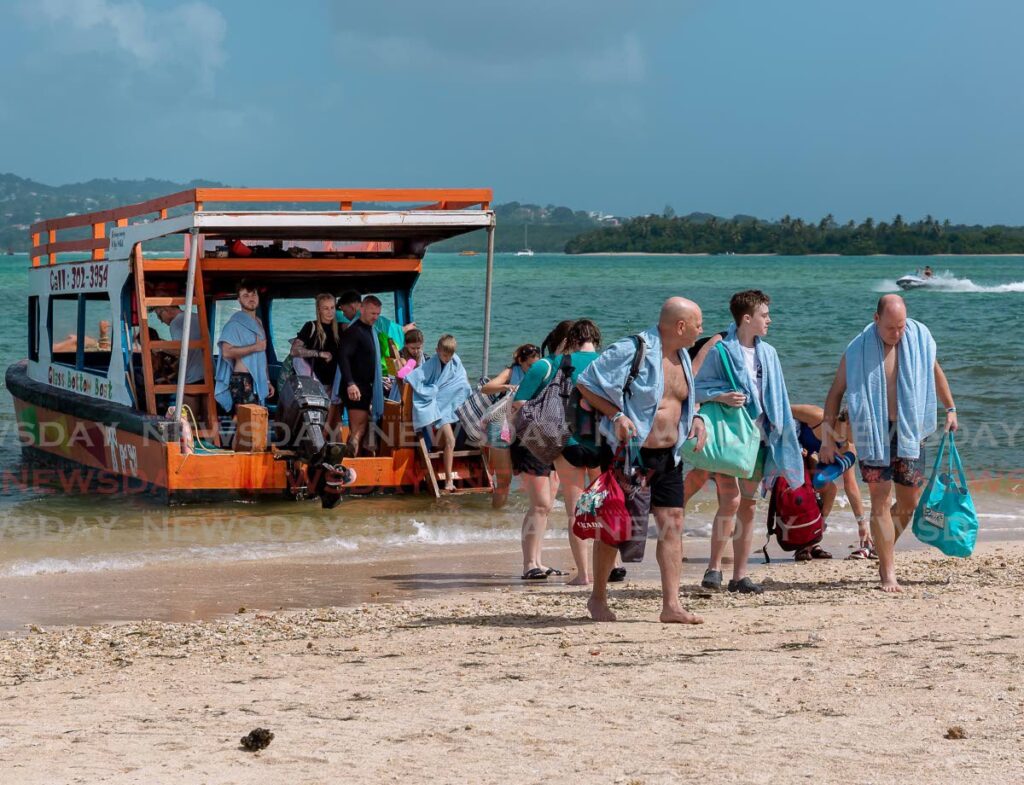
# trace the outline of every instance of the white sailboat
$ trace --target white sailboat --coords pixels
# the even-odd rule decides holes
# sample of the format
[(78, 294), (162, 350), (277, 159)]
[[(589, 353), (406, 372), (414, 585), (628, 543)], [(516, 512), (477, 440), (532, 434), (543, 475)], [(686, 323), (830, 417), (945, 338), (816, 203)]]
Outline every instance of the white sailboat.
[(524, 241), (523, 248), (515, 253), (516, 256), (521, 256), (530, 257), (534, 256), (533, 250), (529, 248), (528, 239), (528, 225), (524, 225)]

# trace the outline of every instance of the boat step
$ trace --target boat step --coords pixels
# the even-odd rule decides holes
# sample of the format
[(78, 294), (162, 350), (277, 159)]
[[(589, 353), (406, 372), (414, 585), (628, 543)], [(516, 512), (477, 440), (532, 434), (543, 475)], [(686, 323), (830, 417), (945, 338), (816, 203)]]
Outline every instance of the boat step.
[(443, 495), (453, 496), (462, 495), (488, 493), (492, 492), (491, 486), (481, 486), (479, 487), (468, 487), (458, 488), (453, 491), (442, 491)]
[[(456, 458), (475, 457), (482, 456), (481, 450), (455, 450), (452, 456)], [(438, 451), (436, 452), (430, 452), (428, 456), (432, 459), (439, 459), (443, 458), (443, 452)]]

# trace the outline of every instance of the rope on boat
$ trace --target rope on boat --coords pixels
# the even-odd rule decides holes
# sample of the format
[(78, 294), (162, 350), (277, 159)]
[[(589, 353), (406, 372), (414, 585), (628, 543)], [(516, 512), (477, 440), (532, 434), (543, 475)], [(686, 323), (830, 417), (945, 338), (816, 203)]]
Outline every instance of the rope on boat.
[(197, 421), (191, 408), (187, 405), (183, 403), (182, 408), (182, 413), (189, 425), (191, 430), (191, 446), (194, 453), (201, 454), (220, 454), (233, 453), (233, 451), (217, 447), (206, 442), (202, 438), (198, 436), (199, 432)]

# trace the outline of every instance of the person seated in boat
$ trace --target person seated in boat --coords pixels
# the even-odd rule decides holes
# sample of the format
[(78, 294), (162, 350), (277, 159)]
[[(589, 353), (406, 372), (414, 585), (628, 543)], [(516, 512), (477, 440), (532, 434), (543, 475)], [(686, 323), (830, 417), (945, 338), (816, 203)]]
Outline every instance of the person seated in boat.
[[(156, 317), (163, 323), (169, 326), (171, 340), (182, 342), (184, 331), (185, 313), (180, 306), (160, 306), (155, 309)], [(202, 351), (195, 349), (190, 349), (188, 353), (185, 378), (186, 385), (203, 383), (205, 376)], [(190, 321), (190, 343), (199, 340), (201, 335), (198, 313), (192, 313)], [(185, 393), (183, 402), (195, 412), (200, 411), (200, 398), (193, 394)], [(171, 383), (177, 382), (178, 373), (176, 368), (171, 375)], [(179, 356), (179, 351), (171, 349), (166, 351), (169, 356)]]
[(380, 346), (374, 328), (382, 307), (381, 300), (370, 294), (362, 302), (358, 317), (350, 322), (342, 334), (339, 347), (339, 393), (348, 413), (349, 425), (349, 437), (348, 441), (351, 457), (357, 457), (372, 416), (375, 421), (383, 414), (384, 396), (380, 356)]
[[(146, 383), (142, 358), (142, 349), (140, 337), (140, 330), (136, 326), (132, 344), (132, 379), (136, 396), (141, 409), (145, 400)], [(152, 376), (154, 384), (163, 384), (172, 382), (177, 369), (173, 364), (173, 358), (162, 351), (151, 351)], [(147, 326), (149, 342), (161, 340), (157, 330), (151, 326)]]
[(925, 266), (923, 273), (923, 277), (928, 278), (933, 277), (933, 272), (931, 266)]
[(215, 397), (218, 404), (226, 413), (233, 413), (238, 405), (257, 403), (262, 406), (275, 392), (269, 378), (266, 353), (267, 341), (265, 328), (256, 314), (259, 303), (259, 293), (255, 284), (247, 279), (241, 279), (236, 286), (240, 310), (232, 315), (223, 328), (218, 340), (219, 356), (215, 373)]
[[(84, 340), (84, 351), (88, 352), (97, 351), (110, 351), (111, 347), (110, 330), (110, 320), (100, 320), (98, 324), (98, 339), (86, 333)], [(76, 333), (68, 333), (63, 339), (54, 343), (51, 349), (52, 353), (77, 352), (78, 337)]]
[(433, 443), (441, 448), (443, 455), (445, 492), (455, 491), (453, 468), (456, 437), (453, 426), (459, 419), (456, 411), (472, 392), (465, 369), (456, 353), (457, 343), (453, 335), (444, 334), (438, 341), (436, 354), (425, 363), (406, 376), (406, 382), (413, 387), (413, 427), (418, 431), (425, 431)]

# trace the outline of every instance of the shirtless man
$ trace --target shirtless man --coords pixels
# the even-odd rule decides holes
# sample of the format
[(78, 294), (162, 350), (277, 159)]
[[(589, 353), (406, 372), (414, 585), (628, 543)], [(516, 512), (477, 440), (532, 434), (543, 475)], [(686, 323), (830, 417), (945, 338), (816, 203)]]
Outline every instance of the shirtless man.
[[(686, 349), (694, 344), (702, 329), (702, 312), (695, 302), (676, 296), (663, 303), (658, 324), (639, 334), (645, 345), (644, 360), (627, 396), (622, 393), (637, 349), (631, 339), (621, 340), (610, 346), (580, 375), (577, 386), (582, 396), (603, 416), (599, 430), (609, 446), (604, 463), (608, 465), (618, 444), (638, 438), (645, 469), (652, 472), (649, 482), (652, 507), (659, 533), (657, 555), (661, 576), (663, 605), (659, 619), (665, 623), (700, 624), (704, 619), (685, 610), (679, 601), (684, 497), (680, 449), (685, 438), (696, 437), (701, 448), (705, 439), (703, 420), (695, 416), (690, 360)], [(597, 539), (594, 544), (594, 587), (587, 607), (594, 621), (613, 621), (617, 618), (608, 605), (607, 581), (615, 562), (617, 549)]]
[[(936, 428), (935, 399), (941, 400), (946, 409), (945, 429), (957, 431), (958, 423), (953, 397), (945, 374), (935, 358), (935, 342), (926, 326), (907, 317), (906, 304), (899, 295), (886, 295), (879, 299), (873, 322), (847, 346), (827, 398), (824, 413), (824, 433), (834, 433), (842, 399), (849, 389), (850, 426), (857, 446), (862, 478), (868, 484), (871, 502), (871, 529), (879, 560), (880, 588), (888, 593), (901, 592), (895, 569), (895, 542), (912, 519), (924, 484), (924, 450), (921, 444)], [(885, 403), (871, 395), (872, 387), (865, 382), (880, 364), (884, 371)], [(820, 463), (831, 463), (835, 456), (835, 439), (824, 439), (819, 455)], [(890, 498), (895, 488), (895, 504), (890, 508)], [(910, 404), (912, 411), (902, 410)], [(899, 369), (905, 361), (907, 369)]]

